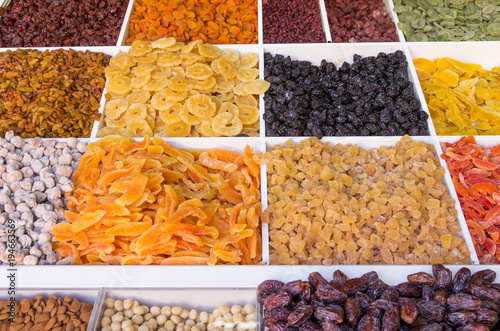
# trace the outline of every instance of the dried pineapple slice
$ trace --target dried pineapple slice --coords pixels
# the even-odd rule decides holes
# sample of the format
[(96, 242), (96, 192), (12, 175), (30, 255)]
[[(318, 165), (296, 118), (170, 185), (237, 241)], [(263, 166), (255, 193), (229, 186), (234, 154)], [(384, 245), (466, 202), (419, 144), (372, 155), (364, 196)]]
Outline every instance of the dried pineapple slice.
[(177, 52), (181, 50), (185, 45), (183, 42), (176, 42), (173, 46), (163, 49), (166, 51), (173, 52)]
[(138, 120), (145, 119), (147, 115), (147, 108), (145, 104), (137, 103), (135, 103), (130, 105), (124, 115), (124, 117), (127, 121), (127, 123)]
[(238, 135), (241, 131), (243, 126), (241, 120), (237, 117), (232, 116), (230, 113), (225, 112), (217, 115), (212, 119), (211, 126), (214, 132), (220, 135), (227, 136), (234, 136)]
[(213, 95), (209, 97), (212, 99), (210, 100), (215, 103), (216, 107), (216, 113), (218, 112), (221, 107), (223, 103), (223, 101), (218, 97)]
[(231, 102), (224, 102), (218, 112), (218, 114), (226, 113), (226, 112), (231, 114), (234, 117), (239, 117), (240, 113), (238, 106)]
[(173, 124), (166, 124), (163, 130), (164, 135), (168, 137), (188, 137), (191, 131), (191, 125), (185, 123), (181, 121)]
[(117, 135), (124, 136), (126, 135), (125, 128), (115, 128), (107, 126), (102, 128), (101, 128), (97, 134), (97, 138), (101, 138), (112, 135)]
[(212, 76), (205, 80), (198, 80), (190, 78), (188, 80), (189, 84), (191, 85), (193, 89), (195, 89), (199, 91), (208, 91), (216, 87), (217, 82), (216, 81), (214, 77)]
[(151, 43), (150, 41), (136, 40), (132, 43), (130, 50), (129, 49), (129, 54), (135, 57), (139, 57), (151, 52), (152, 50)]
[(109, 66), (105, 68), (105, 75), (106, 79), (109, 79), (116, 76), (125, 76), (129, 74), (130, 72), (130, 68), (121, 68), (114, 66)]
[(106, 117), (105, 119), (106, 127), (117, 128), (122, 128), (126, 127), (127, 123), (127, 122), (124, 118), (118, 119), (113, 119)]
[(256, 107), (258, 106), (258, 102), (256, 98), (252, 95), (237, 95), (233, 98), (235, 98), (235, 101), (236, 105), (240, 106), (243, 105), (248, 105)]
[(217, 86), (217, 92), (223, 93), (232, 91), (235, 85), (234, 79), (229, 79), (229, 80), (222, 76), (216, 75), (218, 76), (214, 76), (216, 80)]
[(174, 67), (172, 68), (171, 69), (171, 76), (174, 77), (178, 77), (185, 78), (185, 72), (183, 68), (181, 67)]
[(251, 82), (255, 80), (256, 80), (259, 75), (259, 69), (255, 68), (241, 67), (237, 72), (236, 76), (240, 81), (245, 82)]
[(138, 64), (151, 64), (156, 62), (158, 54), (156, 53), (149, 53), (142, 56), (133, 58), (133, 61)]
[(232, 91), (231, 92), (221, 93), (220, 92), (215, 95), (218, 97), (224, 102), (232, 100), (235, 96)]
[(201, 135), (207, 137), (215, 137), (220, 136), (212, 129), (211, 125), (211, 121), (209, 120), (203, 120), (199, 127)]
[(206, 118), (210, 117), (214, 115), (216, 110), (216, 105), (209, 96), (201, 94), (199, 95), (193, 96), (186, 100), (185, 105), (190, 113), (197, 116), (202, 118)]
[(151, 105), (150, 104), (146, 104), (146, 109), (147, 117), (145, 118), (152, 117), (150, 118), (155, 119), (157, 114), (157, 112), (155, 108)]
[(186, 77), (193, 78), (197, 80), (205, 80), (213, 76), (213, 71), (211, 67), (205, 64), (201, 63), (196, 63), (186, 68)]
[(140, 119), (132, 122), (129, 122), (126, 129), (127, 136), (134, 137), (139, 137), (150, 136), (150, 138), (153, 134), (153, 131), (146, 120), (144, 119)]
[(189, 112), (189, 111), (185, 105), (184, 105), (181, 110), (179, 114), (182, 120), (183, 121), (188, 124), (192, 125), (196, 125), (201, 123), (202, 120), (203, 119), (195, 115), (191, 115)]
[(167, 86), (172, 90), (178, 92), (185, 92), (190, 91), (193, 87), (193, 85), (188, 82), (185, 78), (179, 77), (173, 77), (168, 80), (168, 82)]
[(116, 55), (110, 59), (109, 64), (111, 66), (117, 67), (121, 69), (123, 69), (131, 67), (135, 65), (134, 61), (133, 63), (133, 58), (129, 53), (121, 52)]
[(181, 52), (183, 54), (191, 53), (191, 52), (201, 44), (202, 44), (202, 40), (195, 40), (197, 41), (193, 41), (186, 45), (182, 47)]
[(178, 102), (176, 101), (168, 100), (164, 95), (160, 93), (156, 93), (151, 99), (151, 104), (154, 109), (159, 110), (164, 110), (168, 109)]
[(180, 114), (184, 107), (181, 103), (176, 103), (169, 108), (164, 110), (160, 110), (158, 113), (158, 116), (164, 123), (169, 124), (173, 124), (182, 121)]
[(106, 101), (105, 108), (105, 116), (108, 118), (117, 120), (127, 109), (129, 105), (129, 104), (126, 100), (122, 99), (114, 99), (107, 102)]
[(252, 53), (248, 52), (246, 53), (241, 54), (240, 59), (241, 63), (241, 67), (245, 67), (252, 68), (258, 65), (259, 57), (257, 53)]
[(168, 52), (164, 52), (159, 54), (157, 60), (157, 65), (161, 67), (171, 67), (180, 65), (182, 62), (182, 60), (178, 54)]
[(237, 73), (234, 63), (231, 62), (225, 59), (220, 58), (215, 60), (211, 62), (211, 67), (215, 73), (221, 75), (228, 80), (233, 79), (236, 77)]
[(201, 44), (199, 45), (198, 46), (198, 51), (199, 55), (200, 55), (211, 60), (213, 60), (219, 57), (222, 53), (222, 51), (217, 47), (212, 45), (206, 44)]
[(132, 78), (131, 83), (131, 87), (135, 89), (143, 88), (145, 86), (149, 83), (151, 79), (151, 75), (149, 74), (142, 76), (137, 76)]
[(176, 43), (176, 39), (172, 37), (165, 37), (152, 42), (150, 46), (156, 49), (163, 49), (171, 47), (175, 45)]
[(106, 86), (107, 91), (118, 94), (125, 94), (131, 91), (132, 87), (131, 86), (131, 81), (129, 77), (125, 76), (115, 76), (108, 80), (108, 84)]
[(239, 118), (244, 125), (248, 125), (256, 123), (259, 119), (260, 115), (259, 110), (259, 108), (247, 105), (242, 105), (239, 107), (240, 115), (239, 113)]
[(232, 49), (223, 49), (221, 54), (219, 58), (224, 59), (234, 63), (239, 60), (240, 55), (239, 54), (236, 50)]
[(188, 66), (192, 65), (196, 63), (203, 63), (205, 62), (205, 58), (195, 53), (188, 53), (186, 54), (181, 54), (181, 57), (182, 61), (181, 65), (185, 67)]
[(150, 64), (140, 64), (132, 68), (132, 72), (136, 77), (140, 77), (145, 76), (152, 73), (152, 72), (158, 68), (156, 65)]
[(132, 90), (132, 91), (128, 96), (127, 94), (126, 100), (130, 103), (145, 103), (150, 99), (151, 95), (151, 93), (147, 91), (141, 90)]
[(171, 77), (172, 75), (172, 68), (170, 67), (160, 68), (162, 67), (156, 67), (156, 68), (151, 74), (151, 78), (160, 81), (165, 80)]
[(258, 95), (263, 94), (269, 89), (270, 85), (270, 83), (266, 81), (261, 79), (258, 79), (254, 81), (249, 83), (241, 83), (237, 85), (233, 88), (233, 93), (237, 95), (246, 95), (251, 94)]
[(157, 92), (163, 89), (167, 86), (168, 82), (169, 81), (150, 80), (148, 84), (143, 87), (144, 90), (148, 91)]
[(180, 91), (181, 92), (174, 91), (170, 89), (166, 88), (157, 93), (159, 93), (163, 96), (168, 100), (178, 102), (185, 100), (188, 96), (188, 92)]

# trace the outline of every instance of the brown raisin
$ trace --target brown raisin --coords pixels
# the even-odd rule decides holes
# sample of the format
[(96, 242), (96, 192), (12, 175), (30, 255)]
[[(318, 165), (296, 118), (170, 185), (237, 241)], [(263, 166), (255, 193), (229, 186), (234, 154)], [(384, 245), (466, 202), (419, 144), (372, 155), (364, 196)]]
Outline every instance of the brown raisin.
[(431, 286), (435, 283), (435, 279), (434, 276), (425, 272), (419, 272), (417, 273), (408, 275), (408, 281), (413, 284), (429, 285)]

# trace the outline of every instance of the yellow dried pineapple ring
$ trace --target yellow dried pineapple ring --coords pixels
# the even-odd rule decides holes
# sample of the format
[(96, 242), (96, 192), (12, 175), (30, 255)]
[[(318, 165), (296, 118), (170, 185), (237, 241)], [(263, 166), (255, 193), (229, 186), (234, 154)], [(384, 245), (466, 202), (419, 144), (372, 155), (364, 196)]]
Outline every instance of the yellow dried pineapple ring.
[(223, 103), (223, 101), (218, 97), (213, 95), (209, 97), (212, 99), (210, 100), (215, 103), (216, 107), (216, 113), (218, 112), (221, 107)]
[(217, 47), (212, 45), (206, 44), (202, 44), (198, 45), (198, 54), (204, 57), (213, 60), (219, 57), (222, 53), (222, 51)]
[(151, 74), (151, 78), (157, 80), (164, 80), (170, 78), (172, 74), (172, 68), (170, 67), (166, 67), (164, 68), (160, 67), (156, 67), (156, 68)]
[(201, 44), (202, 44), (202, 40), (195, 40), (197, 41), (193, 41), (182, 47), (181, 52), (183, 54), (191, 53), (193, 49), (197, 47)]
[(191, 85), (193, 89), (195, 89), (199, 91), (208, 91), (216, 87), (217, 82), (216, 81), (214, 77), (212, 76), (205, 80), (198, 80), (190, 78), (188, 80), (189, 84)]
[(266, 81), (261, 79), (257, 79), (257, 80), (247, 83), (241, 83), (235, 86), (233, 89), (234, 94), (239, 95), (246, 95), (251, 94), (258, 95), (263, 94), (267, 91), (270, 86), (270, 83)]
[(205, 62), (205, 58), (195, 53), (189, 53), (185, 54), (181, 54), (182, 63), (180, 64), (183, 66), (188, 66), (192, 65), (196, 63), (203, 63)]
[(151, 137), (153, 134), (153, 132), (147, 121), (144, 119), (140, 119), (138, 120), (134, 120), (133, 122), (129, 122), (127, 126), (126, 131), (127, 135), (131, 137), (142, 137), (147, 136)]
[(189, 112), (189, 111), (185, 105), (184, 104), (179, 114), (182, 120), (183, 121), (188, 124), (192, 125), (196, 125), (201, 123), (202, 120), (203, 119), (195, 115), (191, 115)]
[(112, 135), (119, 135), (123, 136), (126, 135), (125, 129), (123, 128), (114, 128), (112, 127), (106, 126), (102, 128), (101, 128), (97, 134), (97, 138), (101, 138)]
[(220, 98), (223, 102), (229, 101), (233, 99), (235, 97), (232, 91), (229, 92), (221, 93), (220, 92), (215, 95)]
[(173, 52), (177, 52), (181, 50), (185, 45), (183, 42), (176, 42), (173, 46), (163, 49), (166, 51)]
[(163, 89), (167, 86), (168, 82), (169, 81), (150, 80), (148, 84), (143, 87), (144, 90), (148, 91), (157, 92)]
[(211, 67), (205, 64), (201, 63), (196, 63), (186, 68), (186, 77), (193, 78), (199, 80), (205, 80), (213, 76), (213, 71)]
[(137, 76), (132, 78), (131, 83), (131, 87), (135, 89), (138, 89), (143, 87), (147, 85), (149, 82), (151, 78), (151, 75), (149, 74), (142, 76)]
[(173, 124), (165, 124), (165, 126), (163, 130), (164, 135), (168, 137), (188, 137), (191, 131), (191, 125), (187, 124), (181, 121)]
[(245, 82), (251, 82), (255, 80), (259, 75), (259, 69), (255, 68), (241, 67), (237, 72), (236, 76), (240, 81)]
[(168, 80), (167, 86), (171, 89), (171, 90), (179, 92), (185, 92), (190, 91), (193, 87), (185, 78), (179, 77), (173, 77)]
[(185, 105), (190, 113), (197, 116), (202, 118), (206, 118), (210, 117), (214, 115), (216, 110), (216, 105), (209, 96), (201, 94), (199, 95), (193, 96), (186, 100)]
[(259, 57), (257, 53), (252, 53), (249, 52), (241, 54), (240, 59), (241, 63), (241, 67), (246, 67), (251, 68), (255, 67), (258, 63), (259, 59)]
[(126, 127), (127, 123), (127, 122), (124, 118), (120, 119), (117, 119), (105, 118), (105, 122), (107, 127), (116, 128), (122, 128)]
[(146, 109), (147, 117), (152, 117), (150, 118), (155, 119), (156, 117), (156, 110), (152, 105), (148, 104), (146, 104)]
[(114, 66), (109, 66), (105, 68), (105, 75), (106, 79), (109, 79), (116, 76), (124, 76), (129, 74), (130, 72), (130, 68), (121, 68)]
[(191, 126), (191, 130), (188, 136), (191, 137), (199, 137), (201, 136), (199, 132), (196, 127), (199, 127), (199, 125), (195, 126)]
[(233, 79), (236, 77), (237, 73), (234, 63), (226, 59), (220, 58), (219, 58), (211, 62), (211, 67), (215, 73), (221, 75), (228, 80)]
[(220, 57), (221, 58), (229, 61), (234, 63), (239, 60), (240, 55), (239, 54), (236, 50), (232, 49), (223, 49), (221, 54)]
[(224, 102), (218, 112), (218, 114), (226, 113), (226, 112), (231, 114), (234, 117), (239, 117), (240, 113), (240, 111), (238, 107), (234, 104), (231, 102)]
[(133, 58), (129, 53), (121, 52), (116, 55), (110, 59), (109, 64), (111, 66), (117, 67), (123, 69), (131, 67), (135, 65), (134, 61), (133, 63)]
[(151, 105), (157, 110), (164, 110), (168, 109), (176, 103), (176, 101), (169, 100), (165, 98), (166, 97), (159, 93), (156, 93), (151, 99)]
[(135, 103), (130, 105), (124, 115), (124, 117), (127, 121), (128, 122), (143, 119), (145, 119), (147, 114), (147, 108), (145, 104), (137, 103)]
[(129, 49), (129, 54), (135, 57), (139, 57), (146, 54), (151, 52), (152, 50), (151, 43), (150, 41), (136, 40), (132, 43), (130, 50)]
[(232, 91), (235, 85), (235, 83), (234, 79), (229, 79), (229, 80), (222, 76), (216, 75), (218, 76), (214, 76), (216, 80), (217, 84), (217, 92), (223, 93)]
[(163, 129), (165, 125), (165, 124), (158, 116), (155, 120), (155, 125), (154, 130), (153, 130), (155, 134), (159, 134), (163, 135)]
[(209, 137), (215, 137), (219, 136), (218, 134), (214, 132), (211, 126), (211, 121), (209, 120), (204, 120), (200, 125), (200, 132), (202, 136)]
[(239, 118), (244, 125), (248, 125), (256, 123), (259, 119), (260, 115), (259, 112), (259, 108), (247, 105), (241, 105), (239, 108), (240, 112), (239, 114)]
[(164, 52), (159, 54), (157, 60), (157, 65), (161, 67), (171, 67), (180, 65), (182, 62), (182, 60), (178, 54), (168, 52)]
[(236, 105), (240, 106), (243, 105), (248, 105), (256, 107), (258, 106), (258, 102), (256, 98), (252, 95), (235, 95), (235, 97), (234, 97)]
[(220, 135), (227, 136), (234, 136), (238, 135), (241, 131), (243, 126), (241, 120), (237, 117), (232, 116), (230, 113), (226, 112), (217, 115), (212, 119), (211, 126), (214, 132)]
[(128, 96), (127, 94), (126, 100), (130, 103), (145, 103), (150, 99), (151, 95), (151, 93), (147, 91), (141, 90), (132, 90), (132, 91)]
[(151, 45), (153, 48), (158, 49), (163, 49), (171, 47), (175, 45), (176, 43), (176, 39), (172, 37), (165, 37), (152, 42)]
[(138, 64), (151, 64), (156, 62), (158, 54), (156, 53), (149, 53), (142, 56), (133, 58), (133, 61)]
[(183, 68), (181, 67), (174, 67), (172, 68), (171, 69), (171, 76), (174, 77), (178, 77), (185, 78), (185, 72)]
[(127, 109), (129, 105), (129, 104), (126, 100), (122, 99), (114, 99), (107, 102), (106, 101), (105, 108), (105, 113), (104, 113), (107, 118), (116, 119), (120, 117)]
[(159, 93), (168, 100), (178, 102), (185, 100), (188, 96), (188, 92), (180, 91), (181, 92), (170, 90), (172, 89), (167, 88), (162, 90), (161, 91), (157, 93)]
[(148, 115), (147, 115), (145, 119), (148, 125), (152, 132), (153, 132), (154, 127), (155, 123), (155, 119), (152, 117)]
[(140, 64), (135, 67), (132, 68), (132, 73), (137, 77), (141, 77), (152, 73), (157, 67), (156, 65), (150, 64)]
[(165, 123), (168, 124), (173, 124), (182, 121), (180, 114), (184, 107), (181, 103), (176, 103), (169, 108), (164, 110), (160, 110), (158, 113), (159, 118)]
[(131, 86), (131, 81), (129, 77), (125, 76), (115, 76), (108, 80), (108, 84), (106, 86), (107, 91), (118, 94), (125, 94), (131, 91), (132, 87)]

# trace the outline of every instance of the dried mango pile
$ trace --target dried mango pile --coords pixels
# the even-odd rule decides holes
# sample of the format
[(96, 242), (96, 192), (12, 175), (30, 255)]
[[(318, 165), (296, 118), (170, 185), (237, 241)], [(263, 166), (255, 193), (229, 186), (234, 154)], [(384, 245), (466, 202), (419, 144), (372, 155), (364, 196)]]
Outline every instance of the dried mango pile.
[(500, 194), (499, 190), (500, 178), (500, 145), (488, 148), (476, 144), (474, 136), (464, 137), (454, 143), (443, 143), (444, 152), (441, 156), (446, 162), (452, 178), (474, 245), (477, 254), (481, 263), (500, 263)]
[(64, 214), (69, 222), (57, 224), (51, 231), (56, 242), (53, 246), (56, 253), (62, 257), (72, 256), (72, 264), (196, 264), (200, 265), (231, 264), (254, 264), (261, 261), (261, 246), (259, 217), (261, 212), (260, 191), (260, 175), (261, 153), (254, 154), (248, 145), (243, 154), (219, 149), (185, 151), (173, 147), (157, 136), (151, 139), (147, 136), (140, 142), (121, 137), (113, 136), (98, 141), (89, 145), (88, 150), (83, 156), (74, 177), (74, 191), (66, 195), (68, 211)]
[(500, 134), (500, 67), (496, 67), (490, 70), (483, 70), (480, 64), (463, 63), (447, 57), (431, 60), (420, 58), (415, 59), (414, 63), (436, 131), (438, 135), (495, 135)]
[(171, 137), (202, 136), (234, 136), (241, 134), (252, 136), (259, 136), (259, 118), (258, 95), (263, 94), (271, 84), (259, 78), (258, 53), (240, 53), (231, 49), (222, 50), (212, 45), (204, 44), (200, 41), (194, 41), (186, 45), (171, 38), (163, 38), (153, 42), (135, 40), (128, 53), (119, 53), (110, 60), (110, 66), (106, 68), (107, 86), (106, 103), (104, 112), (106, 125), (98, 133), (99, 137), (115, 134), (131, 137), (153, 136), (153, 133)]

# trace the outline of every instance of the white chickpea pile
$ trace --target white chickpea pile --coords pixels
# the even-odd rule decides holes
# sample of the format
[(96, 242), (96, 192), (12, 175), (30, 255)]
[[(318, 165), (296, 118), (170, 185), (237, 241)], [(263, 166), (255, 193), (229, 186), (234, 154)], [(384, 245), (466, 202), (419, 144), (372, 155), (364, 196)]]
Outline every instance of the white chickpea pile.
[(223, 305), (216, 309), (210, 314), (205, 311), (198, 312), (194, 309), (188, 310), (178, 306), (165, 306), (161, 308), (158, 306), (153, 306), (149, 307), (131, 299), (121, 300), (116, 300), (112, 298), (108, 298), (105, 302), (106, 308), (100, 322), (101, 331), (149, 331), (153, 330), (162, 331), (215, 331), (222, 330), (226, 331), (235, 329), (240, 331), (244, 330), (255, 331), (257, 327), (257, 323), (256, 310), (253, 304), (247, 303), (243, 307), (239, 305), (227, 306)]

